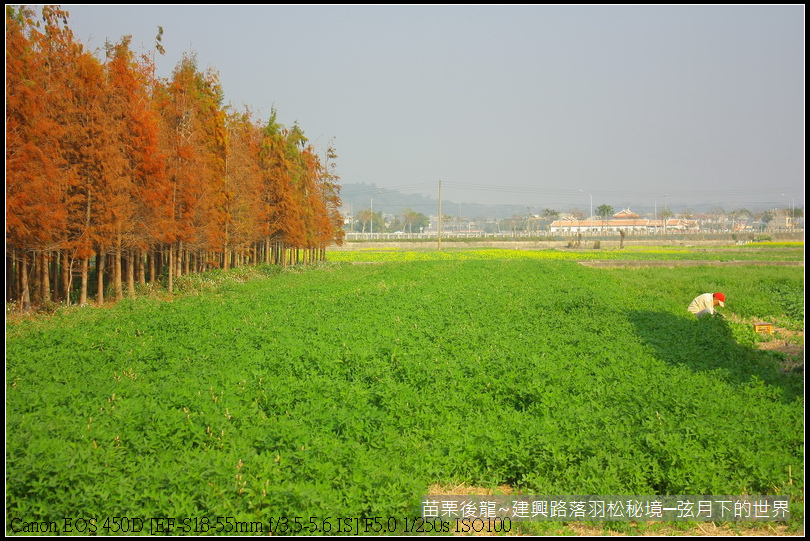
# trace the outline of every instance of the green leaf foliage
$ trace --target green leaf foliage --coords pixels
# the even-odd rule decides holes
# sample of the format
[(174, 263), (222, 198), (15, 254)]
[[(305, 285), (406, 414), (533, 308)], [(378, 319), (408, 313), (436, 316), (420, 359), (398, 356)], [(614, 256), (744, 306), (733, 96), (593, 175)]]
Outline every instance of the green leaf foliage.
[(73, 516), (166, 516), (216, 519), (220, 515), (266, 526), (279, 517), (413, 517), (420, 497), (435, 483), (459, 483), (492, 487), (506, 483), (527, 494), (782, 494), (788, 490), (803, 491), (804, 422), (802, 377), (781, 372), (776, 354), (758, 350), (741, 326), (720, 318), (696, 319), (685, 308), (697, 293), (723, 289), (734, 313), (796, 321), (803, 315), (803, 268), (784, 267), (593, 269), (568, 261), (446, 259), (377, 265), (339, 265), (261, 277), (165, 302), (145, 299), (7, 327), (6, 378), (6, 520), (57, 521)]

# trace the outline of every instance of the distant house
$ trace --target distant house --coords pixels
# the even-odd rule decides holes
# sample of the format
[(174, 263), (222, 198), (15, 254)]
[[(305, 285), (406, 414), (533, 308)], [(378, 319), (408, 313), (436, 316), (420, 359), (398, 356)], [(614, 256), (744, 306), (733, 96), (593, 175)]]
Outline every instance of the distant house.
[(577, 220), (570, 216), (550, 223), (550, 232), (559, 234), (594, 233), (617, 233), (621, 230), (628, 234), (651, 234), (668, 231), (675, 232), (696, 232), (699, 228), (698, 221), (673, 218), (665, 220), (653, 220), (641, 217), (628, 209), (624, 209), (607, 219), (596, 218), (592, 217), (584, 220)]

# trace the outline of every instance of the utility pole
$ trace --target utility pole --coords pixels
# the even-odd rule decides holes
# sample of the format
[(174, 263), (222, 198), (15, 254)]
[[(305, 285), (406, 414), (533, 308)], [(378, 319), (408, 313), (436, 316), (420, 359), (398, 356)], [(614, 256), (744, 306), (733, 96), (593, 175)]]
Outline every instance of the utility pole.
[(441, 179), (439, 179), (439, 196), (438, 215), (439, 213), (438, 222), (438, 250), (441, 250), (442, 221), (442, 192)]
[(593, 207), (592, 194), (581, 189), (579, 191), (582, 193), (586, 193), (589, 195), (590, 207), (590, 214), (589, 219), (590, 221), (593, 216)]
[[(791, 198), (791, 212), (789, 218), (786, 222), (786, 225), (790, 228), (788, 229), (793, 230), (793, 226), (795, 215), (795, 211), (794, 209), (795, 205), (794, 203), (795, 201), (792, 195)], [(783, 192), (782, 196), (787, 197)]]

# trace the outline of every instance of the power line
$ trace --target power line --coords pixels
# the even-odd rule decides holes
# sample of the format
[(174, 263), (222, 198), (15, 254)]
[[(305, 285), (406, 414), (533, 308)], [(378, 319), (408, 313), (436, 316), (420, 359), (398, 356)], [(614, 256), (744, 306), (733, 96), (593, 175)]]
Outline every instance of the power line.
[[(775, 192), (788, 193), (803, 193), (803, 188), (787, 187), (776, 187), (767, 186), (749, 189), (697, 190), (666, 190), (670, 197), (694, 197), (764, 195), (771, 195)], [(469, 184), (454, 182), (445, 182), (444, 185), (448, 187), (473, 190), (515, 193), (526, 193), (542, 195), (571, 196), (576, 196), (580, 193), (579, 189), (536, 188), (500, 185), (478, 184)], [(650, 191), (634, 190), (589, 190), (594, 196), (609, 197), (633, 196), (638, 197), (654, 197), (660, 195), (660, 189)]]

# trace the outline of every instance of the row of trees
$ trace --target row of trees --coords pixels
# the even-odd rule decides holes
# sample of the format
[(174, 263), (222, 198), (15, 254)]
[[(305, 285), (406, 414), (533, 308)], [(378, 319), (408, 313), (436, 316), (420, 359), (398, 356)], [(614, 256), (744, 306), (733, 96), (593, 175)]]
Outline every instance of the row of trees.
[(214, 70), (199, 71), (193, 55), (185, 55), (167, 80), (155, 76), (154, 53), (163, 54), (160, 28), (152, 54), (134, 55), (128, 36), (105, 46), (101, 60), (83, 48), (68, 27), (68, 13), (55, 6), (42, 6), (41, 15), (29, 8), (6, 6), (6, 212), (7, 302), (16, 301), (24, 308), (48, 301), (70, 301), (72, 292), (80, 304), (87, 303), (92, 266), (98, 303), (104, 302), (106, 278), (116, 300), (134, 294), (135, 284), (165, 278), (171, 293), (175, 276), (249, 263), (289, 264), (323, 259), (326, 246), (342, 241), (338, 177), (334, 172), (336, 153), (330, 144), (322, 160), (297, 125), (289, 130), (277, 122), (275, 109), (267, 122), (258, 121), (247, 107), (241, 113), (223, 105), (223, 91)]
[[(799, 208), (786, 209), (782, 211), (776, 210), (768, 210), (755, 213), (745, 208), (740, 208), (727, 212), (719, 207), (714, 207), (707, 213), (698, 215), (689, 209), (677, 214), (665, 206), (657, 211), (655, 219), (664, 221), (675, 217), (686, 220), (699, 219), (705, 223), (733, 224), (743, 222), (755, 222), (767, 225), (774, 221), (781, 211), (791, 222), (803, 217), (803, 210)], [(601, 204), (595, 210), (595, 216), (603, 220), (608, 220), (615, 214), (615, 208), (607, 204)], [(560, 213), (556, 210), (546, 208), (538, 218), (550, 223), (560, 217)], [(579, 220), (586, 219), (585, 213), (575, 208), (570, 214)]]
[[(701, 231), (730, 231), (741, 228), (768, 230), (775, 226), (780, 229), (794, 228), (803, 215), (803, 209), (796, 208), (768, 210), (754, 213), (744, 208), (740, 208), (727, 212), (719, 207), (712, 208), (709, 212), (697, 214), (687, 209), (677, 214), (667, 207), (657, 209), (657, 220), (662, 223), (672, 218), (699, 221)], [(531, 207), (527, 207), (526, 215), (516, 214), (509, 218), (494, 220), (487, 220), (480, 218), (466, 218), (446, 216), (442, 219), (446, 230), (456, 224), (462, 224), (465, 229), (470, 228), (487, 233), (498, 233), (509, 232), (526, 234), (532, 232), (539, 235), (547, 231), (551, 223), (565, 216), (580, 221), (588, 219), (586, 212), (576, 208), (564, 214), (555, 209), (546, 208), (539, 214), (534, 213)], [(615, 214), (616, 209), (607, 203), (594, 208), (594, 218), (606, 222)], [(373, 230), (378, 231), (376, 219)], [(353, 230), (359, 230), (357, 226)]]
[(370, 208), (360, 210), (351, 220), (347, 227), (353, 232), (358, 232), (362, 233), (371, 232), (383, 233), (384, 232), (397, 232), (418, 233), (429, 227), (430, 223), (429, 217), (423, 213), (419, 213), (409, 208), (398, 215), (388, 222), (382, 212), (374, 212)]

